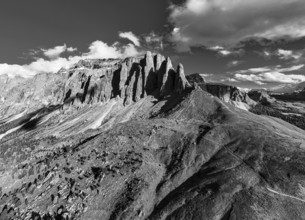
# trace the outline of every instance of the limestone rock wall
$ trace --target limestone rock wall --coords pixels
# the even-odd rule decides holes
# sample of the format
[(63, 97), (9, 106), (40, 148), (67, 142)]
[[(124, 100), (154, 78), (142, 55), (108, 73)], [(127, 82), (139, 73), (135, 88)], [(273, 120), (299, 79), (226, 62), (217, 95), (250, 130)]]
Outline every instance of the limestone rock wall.
[(147, 52), (144, 57), (138, 58), (128, 58), (124, 60), (115, 60), (109, 63), (108, 61), (101, 61), (97, 67), (96, 60), (95, 65), (86, 63), (79, 63), (69, 70), (68, 78), (64, 89), (65, 93), (63, 101), (65, 103), (70, 103), (74, 105), (85, 104), (91, 104), (108, 101), (113, 98), (120, 98), (124, 100), (124, 104), (129, 104), (133, 102), (136, 102), (148, 95), (152, 95), (159, 98), (163, 98), (171, 94), (176, 92), (180, 93), (184, 91), (186, 87), (190, 86), (186, 79), (183, 66), (179, 64), (177, 71), (173, 68), (170, 58), (166, 58), (159, 54), (152, 54), (151, 52)]
[(68, 69), (62, 69), (56, 73), (43, 73), (27, 79), (23, 78), (17, 78), (11, 79), (5, 75), (1, 76), (0, 81), (0, 117), (5, 117), (23, 112), (31, 112), (50, 105), (64, 105), (66, 109), (72, 106), (78, 108), (85, 105), (106, 102), (114, 98), (123, 100), (123, 104), (127, 105), (136, 102), (148, 95), (152, 95), (159, 99), (176, 92), (180, 93), (189, 85), (184, 75), (182, 64), (175, 72), (170, 59), (158, 54), (147, 52), (144, 56), (121, 59), (94, 59), (82, 60), (77, 63)]

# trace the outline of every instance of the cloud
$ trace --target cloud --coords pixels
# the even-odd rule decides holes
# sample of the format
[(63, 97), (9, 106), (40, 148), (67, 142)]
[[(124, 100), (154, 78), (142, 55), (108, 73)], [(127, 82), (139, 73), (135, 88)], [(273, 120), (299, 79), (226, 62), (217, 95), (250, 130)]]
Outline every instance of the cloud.
[(288, 83), (296, 84), (305, 81), (305, 77), (304, 75), (292, 74), (284, 74), (280, 72), (264, 72), (266, 73), (261, 73), (257, 75), (253, 74), (247, 75), (240, 74), (236, 74), (235, 77), (237, 80), (246, 81), (250, 81), (260, 85), (264, 84), (266, 82)]
[(303, 64), (299, 65), (297, 65), (285, 68), (279, 68), (282, 66), (278, 65), (274, 67), (266, 67), (250, 68), (246, 70), (239, 70), (234, 73), (237, 73), (241, 74), (250, 73), (254, 73), (271, 72), (275, 71), (282, 72), (287, 72), (296, 71), (302, 69), (305, 65)]
[(162, 50), (164, 49), (163, 36), (157, 35), (156, 33), (152, 32), (144, 36), (144, 39), (146, 43), (149, 47), (153, 47), (154, 49), (158, 49)]
[(67, 49), (68, 52), (74, 52), (78, 50), (77, 48), (69, 47)]
[(283, 49), (279, 48), (279, 49), (272, 50), (268, 49), (264, 49), (261, 51), (255, 51), (256, 54), (265, 58), (266, 59), (277, 58), (281, 60), (293, 61), (295, 63), (302, 61), (301, 59), (303, 56), (305, 51), (304, 49), (292, 50)]
[(237, 82), (239, 81), (233, 78), (229, 78), (228, 81), (231, 82)]
[(44, 55), (46, 55), (49, 59), (42, 58), (38, 58), (30, 64), (22, 65), (12, 64), (0, 64), (0, 75), (6, 74), (10, 77), (20, 76), (25, 77), (31, 77), (39, 73), (53, 73), (58, 71), (62, 68), (67, 68), (76, 63), (80, 60), (85, 59), (98, 59), (119, 58), (123, 58), (133, 56), (137, 56), (142, 53), (142, 52), (137, 49), (134, 44), (131, 43), (126, 45), (122, 45), (117, 42), (111, 45), (109, 45), (102, 41), (97, 40), (91, 43), (88, 49), (89, 51), (78, 56), (60, 57), (60, 53), (61, 54), (66, 51), (71, 52), (78, 50), (72, 47), (68, 48), (64, 45), (55, 47), (44, 51)]
[(19, 76), (30, 77), (36, 74), (36, 73), (31, 70), (24, 67), (24, 66), (13, 64), (14, 65), (10, 64), (3, 63), (1, 64), (0, 65), (0, 75), (8, 75), (8, 77), (12, 78), (16, 76)]
[(303, 81), (305, 81), (305, 75), (299, 74), (284, 74), (287, 72), (291, 72), (301, 70), (305, 65), (295, 65), (297, 66), (293, 66), (286, 68), (280, 68), (280, 66), (272, 67), (274, 68), (268, 67), (253, 68), (246, 70), (235, 71), (234, 78), (241, 81), (246, 81), (253, 82), (260, 85), (267, 83), (273, 82), (280, 83), (290, 83), (294, 84), (299, 83)]
[(238, 80), (233, 78), (225, 78), (220, 80), (222, 82), (238, 82)]
[(156, 34), (153, 32), (151, 32), (151, 33), (145, 36), (144, 38), (147, 43), (157, 42), (161, 42), (163, 40), (163, 36), (160, 36)]
[(226, 67), (229, 68), (235, 67), (238, 66), (244, 62), (245, 61), (234, 60), (232, 61), (231, 61), (228, 63), (227, 63)]
[(280, 59), (287, 60), (293, 59), (297, 60), (301, 58), (302, 57), (302, 53), (300, 52), (295, 52), (291, 50), (278, 49), (276, 55), (279, 56)]
[(131, 41), (132, 43), (133, 41), (133, 44), (139, 47), (140, 46), (141, 46), (139, 38), (134, 34), (131, 32), (120, 32), (119, 35), (119, 37), (127, 39)]
[(99, 40), (92, 42), (90, 46), (89, 47), (89, 52), (84, 54), (84, 57), (87, 58), (95, 59), (100, 58), (117, 58), (121, 56), (121, 54), (119, 50), (116, 46), (115, 44), (111, 46), (101, 41), (97, 41)]
[(52, 60), (46, 60), (42, 58), (40, 58), (37, 60), (27, 65), (24, 65), (23, 68), (32, 72), (33, 76), (34, 75), (38, 73), (50, 72), (52, 73), (56, 72), (62, 68), (67, 68), (71, 65), (79, 61), (83, 57), (76, 56), (74, 57), (64, 58), (60, 57), (56, 59)]
[(287, 72), (296, 71), (302, 69), (305, 65), (303, 64), (299, 65), (296, 65), (291, 67), (285, 68), (281, 68), (276, 70), (283, 72)]
[(58, 57), (64, 52), (65, 52), (67, 48), (66, 44), (65, 44), (61, 46), (55, 46), (54, 48), (46, 49), (42, 49), (43, 52), (45, 56), (51, 59), (54, 59)]
[(7, 75), (11, 78), (13, 78), (16, 76), (21, 76), (25, 78), (28, 78), (33, 76), (39, 73), (52, 73), (56, 72), (62, 68), (68, 68), (68, 67), (82, 59), (84, 57), (76, 56), (72, 56), (68, 58), (64, 58), (60, 57), (52, 60), (48, 60), (41, 58), (40, 58), (29, 64), (24, 65), (10, 64), (0, 64), (0, 75)]
[(255, 51), (254, 53), (258, 54), (259, 56), (263, 57), (267, 60), (271, 59), (271, 58), (274, 54), (270, 51), (265, 49), (262, 51)]
[(97, 40), (92, 43), (89, 47), (89, 52), (84, 54), (83, 54), (82, 58), (85, 59), (97, 59), (101, 58), (105, 59), (112, 58), (122, 58), (136, 56), (140, 54), (140, 53), (135, 46), (136, 45), (130, 44), (132, 43), (122, 46), (117, 42), (109, 46), (107, 43), (100, 41)]
[(214, 76), (214, 74), (204, 73), (199, 74), (203, 77), (210, 77)]
[(215, 46), (210, 47), (207, 49), (214, 51), (216, 51), (219, 55), (223, 56), (236, 55), (240, 55), (244, 52), (243, 49), (237, 49), (239, 50), (234, 49), (228, 50), (230, 49), (225, 49), (224, 47), (217, 45)]
[[(41, 49), (41, 50), (45, 56), (49, 58), (50, 59), (55, 59), (59, 57), (60, 57), (61, 54), (65, 52), (73, 52), (77, 51), (77, 48), (69, 47), (65, 46), (67, 45), (65, 44), (61, 46), (56, 46), (52, 48), (46, 49)], [(37, 55), (37, 50), (36, 53)]]
[(172, 5), (170, 9), (169, 21), (175, 26), (171, 34), (171, 41), (175, 42), (180, 47), (186, 49), (192, 46), (205, 45), (209, 46), (222, 45), (229, 45), (234, 44), (244, 39), (251, 37), (264, 37), (270, 39), (286, 36), (294, 38), (305, 36), (305, 0), (235, 0), (231, 1), (225, 0), (187, 0), (182, 6)]
[(224, 49), (224, 47), (220, 46), (217, 45), (217, 46), (210, 47), (209, 49), (215, 51), (224, 56), (227, 56), (232, 54), (234, 52)]
[(136, 45), (131, 44), (129, 44), (123, 47), (123, 54), (121, 51), (121, 55), (118, 57), (134, 57), (139, 55), (140, 53), (135, 46)]
[(227, 50), (222, 50), (218, 52), (220, 53), (220, 54), (224, 56), (228, 56), (228, 55), (232, 54), (232, 52)]

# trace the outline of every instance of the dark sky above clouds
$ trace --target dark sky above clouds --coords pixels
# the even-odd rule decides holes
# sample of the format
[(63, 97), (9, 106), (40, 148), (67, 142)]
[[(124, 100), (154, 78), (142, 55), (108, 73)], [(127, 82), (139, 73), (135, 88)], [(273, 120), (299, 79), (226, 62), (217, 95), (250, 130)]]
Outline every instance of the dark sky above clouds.
[(110, 44), (119, 39), (118, 32), (124, 32), (131, 31), (137, 35), (149, 33), (153, 30), (158, 32), (162, 31), (163, 27), (166, 23), (167, 15), (166, 13), (168, 5), (165, 0), (99, 0), (32, 0), (26, 1), (14, 0), (0, 1), (0, 25), (1, 29), (0, 40), (0, 62), (7, 62), (11, 63), (18, 62), (23, 62), (17, 59), (25, 52), (31, 49), (43, 48), (49, 48), (66, 43), (68, 45), (84, 50), (88, 49), (89, 44), (96, 40), (101, 40)]
[(304, 69), (305, 59), (305, 0), (299, 0), (141, 0), (51, 0), (32, 0), (28, 1), (11, 0), (0, 2), (0, 74), (7, 74), (11, 77), (18, 75), (28, 77), (41, 72), (55, 72), (62, 67), (67, 67), (80, 59), (89, 58), (122, 58), (128, 56), (135, 56), (149, 50), (159, 52), (171, 57), (174, 63), (182, 62), (187, 73), (198, 72), (204, 74), (207, 80), (221, 82), (247, 88), (268, 88), (285, 84), (295, 84), (305, 80)]

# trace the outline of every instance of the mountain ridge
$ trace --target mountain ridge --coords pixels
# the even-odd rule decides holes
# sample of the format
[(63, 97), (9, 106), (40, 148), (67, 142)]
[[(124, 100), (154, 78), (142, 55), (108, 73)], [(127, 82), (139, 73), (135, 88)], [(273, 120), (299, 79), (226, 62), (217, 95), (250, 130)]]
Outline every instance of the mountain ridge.
[[(8, 90), (7, 105), (12, 108), (4, 109), (6, 117), (0, 120), (0, 219), (140, 219), (251, 219), (263, 218), (272, 219), (304, 219), (304, 187), (305, 131), (279, 119), (250, 113), (230, 104), (231, 100), (247, 101), (244, 95), (234, 88), (228, 86), (210, 89), (214, 95), (208, 92), (203, 79), (188, 82), (181, 64), (176, 70), (172, 68), (170, 59), (157, 55), (153, 66), (149, 56), (142, 68), (141, 62), (144, 58), (130, 58), (125, 61), (109, 60), (102, 63), (105, 67), (100, 68), (100, 61), (82, 61), (69, 70), (62, 70), (55, 75), (59, 77), (51, 81), (46, 75), (36, 76), (35, 86), (29, 84)], [(10, 106), (18, 97), (16, 107)], [(56, 90), (49, 85), (59, 85)], [(151, 82), (147, 77), (152, 74)]]
[[(144, 57), (132, 58), (127, 58), (123, 60), (117, 59), (100, 60), (96, 59), (80, 61), (67, 70), (61, 69), (58, 73), (52, 74), (45, 73), (39, 74), (18, 84), (18, 81), (12, 84), (2, 83), (0, 91), (2, 104), (0, 109), (3, 117), (11, 114), (19, 113), (28, 108), (32, 111), (37, 110), (37, 108), (49, 105), (55, 105), (67, 103), (77, 106), (84, 104), (90, 104), (108, 101), (111, 99), (119, 97), (124, 100), (124, 104), (129, 104), (135, 102), (144, 97), (152, 94), (157, 97), (163, 97), (174, 91), (181, 92), (189, 85), (185, 78), (182, 64), (179, 65), (176, 72), (172, 66), (170, 58), (165, 59), (165, 57), (159, 54), (153, 55), (148, 51)], [(19, 108), (10, 110), (16, 103)]]

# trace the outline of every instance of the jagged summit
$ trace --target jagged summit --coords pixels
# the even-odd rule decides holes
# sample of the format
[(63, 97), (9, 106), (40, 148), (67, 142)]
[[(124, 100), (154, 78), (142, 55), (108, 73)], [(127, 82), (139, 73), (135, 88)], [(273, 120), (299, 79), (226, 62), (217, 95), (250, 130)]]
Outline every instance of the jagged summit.
[(124, 104), (130, 104), (131, 102), (135, 102), (149, 95), (153, 95), (159, 98), (162, 98), (174, 92), (181, 92), (189, 85), (184, 75), (182, 63), (180, 64), (177, 71), (174, 70), (170, 58), (166, 58), (159, 54), (155, 55), (148, 51), (143, 58), (127, 58), (124, 60), (83, 60), (79, 62), (68, 71), (68, 78), (65, 85), (64, 94), (64, 103), (77, 97), (77, 102), (89, 104), (108, 101), (113, 98), (120, 98), (124, 100)]
[(53, 105), (75, 106), (79, 107), (86, 104), (105, 103), (112, 99), (118, 99), (122, 100), (124, 105), (128, 105), (150, 95), (158, 99), (161, 99), (173, 93), (180, 93), (190, 86), (185, 77), (182, 64), (175, 70), (171, 62), (170, 58), (166, 58), (160, 54), (154, 54), (148, 51), (144, 56), (121, 59), (88, 59), (80, 61), (68, 69), (61, 69), (57, 74), (39, 74), (30, 79), (25, 79), (14, 83), (7, 80), (2, 82), (0, 90), (0, 108), (2, 116), (19, 113), (26, 110), (31, 111), (37, 110), (44, 106)]

